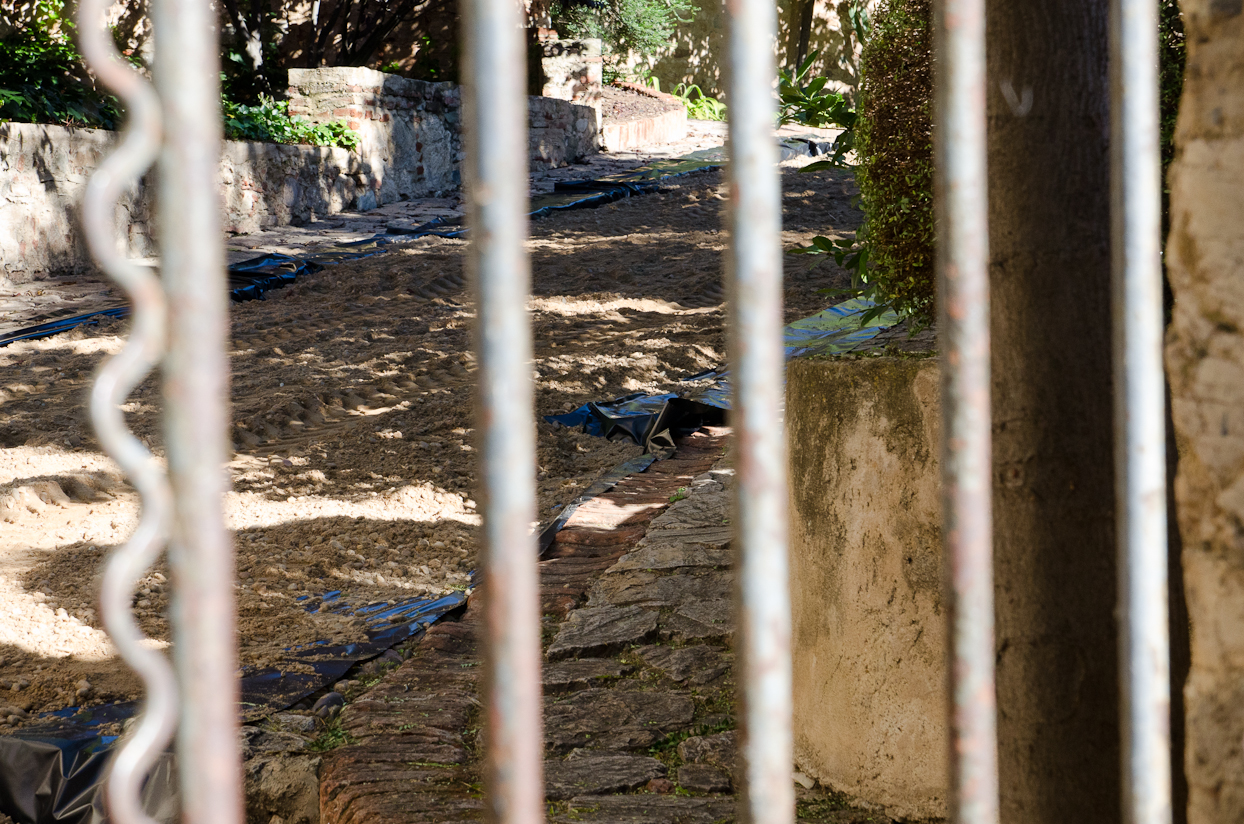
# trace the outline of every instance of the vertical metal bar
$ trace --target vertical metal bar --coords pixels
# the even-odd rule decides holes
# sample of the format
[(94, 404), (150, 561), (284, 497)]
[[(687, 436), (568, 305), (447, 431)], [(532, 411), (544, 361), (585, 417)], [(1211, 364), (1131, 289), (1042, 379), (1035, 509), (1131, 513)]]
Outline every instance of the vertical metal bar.
[(794, 819), (789, 587), (787, 541), (786, 449), (781, 414), (784, 389), (783, 314), (780, 187), (774, 125), (776, 119), (774, 42), (776, 37), (776, 6), (766, 0), (729, 0), (729, 172), (731, 188), (728, 217), (731, 239), (727, 263), (730, 294), (730, 349), (733, 391), (731, 422), (736, 441), (735, 532), (738, 549), (738, 603), (742, 677), (741, 709), (745, 782), (739, 801), (739, 819), (746, 824), (787, 824)]
[(1156, 0), (1111, 0), (1113, 286), (1116, 435), (1116, 501), (1118, 541), (1123, 798), (1124, 819), (1131, 824), (1169, 824), (1171, 817), (1170, 707), (1164, 381), (1162, 358), (1163, 321), (1162, 302), (1158, 88), (1158, 12)]
[(223, 496), (226, 490), (228, 370), (225, 349), (227, 332), (226, 293), (217, 182), (221, 137), (218, 50), (213, 10), (207, 0), (154, 0), (152, 6), (155, 46), (154, 79), (162, 101), (165, 133), (158, 174), (158, 220), (162, 272), (169, 303), (169, 349), (164, 362), (165, 425), (169, 473), (175, 495), (174, 525), (170, 553), (173, 588), (171, 622), (182, 707), (177, 746), (185, 824), (236, 824), (243, 819), (238, 733), (238, 691), (232, 544), (223, 519)]
[(950, 744), (952, 820), (964, 824), (995, 824), (998, 820), (998, 798), (992, 545), (992, 480), (985, 81), (985, 0), (940, 0), (935, 3), (935, 202), (938, 227), (937, 264), (939, 276), (938, 312), (943, 361), (943, 526), (950, 595)]
[(524, 244), (527, 234), (527, 120), (525, 52), (519, 5), (515, 0), (468, 0), (463, 4), (466, 82), (464, 86), (465, 164), (470, 234), (468, 270), (475, 292), (477, 312), (475, 331), (479, 363), (477, 420), (484, 516), (484, 569), (486, 734), (487, 744), (485, 775), (488, 820), (505, 824), (534, 824), (543, 820), (543, 740), (541, 719), (540, 638), (534, 484), (535, 463), (531, 328), (527, 307), (531, 274)]

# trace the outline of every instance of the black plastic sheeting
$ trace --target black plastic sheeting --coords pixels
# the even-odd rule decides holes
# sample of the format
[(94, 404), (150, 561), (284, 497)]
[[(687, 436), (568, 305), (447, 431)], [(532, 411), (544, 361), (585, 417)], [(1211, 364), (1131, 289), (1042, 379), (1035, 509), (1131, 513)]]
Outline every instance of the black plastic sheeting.
[[(730, 407), (729, 371), (713, 369), (684, 378), (683, 382), (701, 384), (684, 392), (649, 395), (638, 393), (603, 402), (590, 402), (568, 413), (543, 417), (544, 421), (564, 426), (580, 428), (585, 433), (610, 439), (628, 438), (648, 451), (672, 446), (673, 439), (705, 425), (721, 425)], [(875, 306), (870, 300), (856, 298), (836, 305), (812, 316), (790, 323), (784, 330), (785, 358), (849, 353), (866, 343), (900, 320), (892, 310), (861, 324), (862, 316)]]
[[(139, 710), (137, 701), (87, 708), (69, 708), (44, 715), (39, 722), (7, 737), (0, 737), (0, 811), (21, 824), (104, 824), (101, 782), (116, 736), (100, 734), (100, 727), (125, 722)], [(466, 605), (467, 594), (460, 592), (434, 599), (409, 599), (391, 604), (386, 602), (355, 608), (341, 600), (339, 590), (320, 597), (301, 596), (309, 609), (364, 618), (366, 640), (343, 645), (315, 644), (287, 651), (286, 661), (296, 673), (277, 667), (244, 673), (241, 682), (241, 717), (244, 722), (257, 720), (289, 707), (340, 679), (355, 664), (375, 658), (399, 643), (422, 635), (429, 624)], [(145, 784), (144, 800), (149, 816), (170, 824), (178, 819), (176, 779), (171, 753), (166, 755)]]
[[(125, 702), (90, 708), (69, 708), (44, 715), (38, 723), (0, 740), (0, 811), (21, 824), (105, 824), (101, 782), (117, 736), (99, 734), (101, 726), (123, 723), (138, 712), (138, 702)], [(242, 721), (251, 722), (286, 709), (339, 680), (354, 665), (377, 657), (396, 645), (423, 634), (431, 623), (465, 606), (469, 590), (433, 599), (410, 599), (355, 608), (342, 599), (340, 591), (298, 598), (308, 609), (364, 618), (366, 640), (343, 645), (313, 644), (287, 651), (286, 662), (294, 672), (278, 667), (243, 672), (240, 685)], [(574, 511), (583, 503), (612, 489), (621, 479), (644, 471), (659, 459), (656, 454), (645, 454), (624, 462), (602, 476), (578, 498), (564, 507), (538, 534), (539, 551), (543, 555)], [(173, 755), (166, 752), (143, 787), (144, 809), (160, 824), (173, 824), (178, 818), (178, 797)], [(480, 574), (472, 574), (472, 587), (479, 584)]]
[[(267, 292), (295, 283), (299, 278), (328, 266), (385, 253), (394, 246), (425, 236), (464, 237), (467, 231), (460, 218), (438, 218), (416, 227), (390, 227), (387, 233), (336, 246), (304, 257), (275, 253), (269, 253), (230, 265), (227, 274), (230, 299), (234, 301), (262, 300)], [(718, 168), (721, 164), (721, 150), (706, 150), (677, 160), (656, 162), (632, 171), (589, 180), (558, 182), (553, 192), (537, 195), (531, 201), (529, 215), (535, 218), (570, 209), (593, 208), (628, 197), (656, 191), (664, 180)], [(75, 315), (24, 328), (0, 337), (0, 347), (21, 340), (48, 337), (85, 324), (98, 323), (100, 316), (125, 317), (131, 312), (128, 306), (119, 306)]]
[[(85, 728), (76, 730), (65, 730), (61, 737), (36, 737), (24, 732), (0, 739), (0, 810), (19, 824), (105, 824), (107, 819), (101, 791), (114, 737), (98, 735)], [(143, 809), (156, 821), (169, 824), (179, 819), (174, 757), (167, 752), (161, 756), (145, 782), (142, 792)]]
[(23, 340), (47, 337), (65, 332), (82, 325), (97, 325), (102, 318), (123, 318), (128, 316), (131, 310), (128, 305), (122, 305), (57, 319), (34, 325), (0, 336), (0, 346)]

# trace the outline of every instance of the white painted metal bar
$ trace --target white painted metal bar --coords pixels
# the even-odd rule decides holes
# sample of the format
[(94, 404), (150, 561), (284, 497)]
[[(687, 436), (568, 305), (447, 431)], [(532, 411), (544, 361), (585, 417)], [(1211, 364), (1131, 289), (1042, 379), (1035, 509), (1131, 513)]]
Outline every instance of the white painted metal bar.
[(467, 264), (477, 303), (476, 344), (479, 360), (477, 419), (484, 526), (485, 691), (487, 744), (485, 774), (488, 820), (500, 824), (535, 824), (543, 820), (543, 749), (540, 672), (541, 645), (536, 541), (532, 526), (536, 518), (533, 356), (529, 313), (530, 271), (524, 244), (527, 234), (527, 125), (525, 44), (519, 3), (514, 0), (467, 0), (463, 4), (465, 48), (464, 120), (466, 144), (465, 174), (471, 244)]
[(950, 595), (950, 803), (952, 820), (964, 824), (996, 824), (999, 816), (997, 760), (992, 535), (992, 477), (985, 66), (985, 0), (936, 0), (935, 5), (935, 205), (937, 222), (938, 316), (942, 355), (943, 453), (943, 526)]
[(780, 183), (774, 125), (776, 120), (775, 67), (776, 6), (767, 0), (732, 0), (727, 4), (730, 26), (728, 54), (729, 90), (729, 248), (726, 273), (730, 300), (730, 359), (733, 396), (731, 417), (736, 457), (735, 513), (741, 677), (740, 704), (744, 782), (739, 803), (739, 819), (746, 824), (790, 824), (794, 819), (789, 577), (788, 572), (786, 449), (781, 413), (784, 389), (783, 314)]
[(233, 549), (224, 521), (223, 500), (227, 488), (228, 426), (227, 300), (218, 180), (221, 131), (218, 49), (215, 14), (207, 0), (154, 0), (151, 7), (155, 47), (153, 74), (162, 105), (165, 133), (158, 171), (158, 220), (161, 268), (169, 309), (169, 349), (164, 361), (165, 425), (169, 473), (175, 495), (173, 530), (169, 556), (173, 584), (170, 621), (181, 702), (177, 747), (184, 824), (236, 824), (244, 819), (238, 729), (239, 686), (237, 676)]
[(1163, 339), (1158, 88), (1158, 10), (1156, 0), (1111, 0), (1113, 286), (1116, 435), (1116, 502), (1118, 541), (1123, 799), (1124, 817), (1131, 824), (1169, 824), (1172, 817), (1170, 735), (1170, 679), (1167, 547), (1165, 394), (1162, 352)]

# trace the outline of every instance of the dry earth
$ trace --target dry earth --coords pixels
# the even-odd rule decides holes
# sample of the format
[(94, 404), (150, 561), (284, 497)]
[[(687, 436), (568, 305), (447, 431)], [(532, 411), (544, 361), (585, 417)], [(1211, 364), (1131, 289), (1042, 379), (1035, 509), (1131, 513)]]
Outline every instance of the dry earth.
[[(316, 596), (331, 589), (360, 604), (465, 588), (476, 561), (475, 453), (472, 448), (472, 307), (462, 272), (465, 241), (424, 237), (387, 254), (329, 268), (259, 301), (231, 306), (234, 444), (227, 518), (237, 537), (242, 664), (266, 666), (286, 647), (315, 639), (354, 639), (361, 631), (355, 621), (315, 611)], [(107, 552), (125, 539), (137, 520), (137, 496), (98, 448), (84, 409), (89, 380), (102, 357), (119, 349), (127, 324), (115, 322), (0, 349), (0, 695), (0, 704), (33, 713), (135, 697), (138, 682), (115, 657), (94, 610), (99, 569)], [(597, 209), (557, 214), (532, 224), (533, 299), (538, 414), (545, 415), (630, 392), (672, 391), (680, 379), (724, 361), (722, 270), (724, 186), (719, 172), (706, 172), (672, 181), (662, 191)], [(539, 517), (547, 520), (604, 472), (640, 450), (539, 423)], [(784, 169), (785, 249), (804, 244), (815, 234), (846, 235), (858, 226), (853, 183), (845, 173), (800, 174)], [(827, 303), (816, 290), (845, 280), (831, 260), (787, 255), (787, 319), (809, 315)], [(165, 569), (160, 565), (140, 584), (135, 603), (143, 630), (167, 647)], [(158, 383), (152, 378), (136, 391), (125, 408), (134, 431), (161, 455)]]

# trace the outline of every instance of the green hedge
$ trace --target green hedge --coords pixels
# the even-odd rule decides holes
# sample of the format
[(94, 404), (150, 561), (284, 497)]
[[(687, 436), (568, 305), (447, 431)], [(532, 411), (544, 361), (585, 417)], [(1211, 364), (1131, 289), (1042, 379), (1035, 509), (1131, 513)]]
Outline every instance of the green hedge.
[[(857, 178), (866, 217), (856, 244), (866, 249), (873, 300), (886, 304), (924, 324), (934, 317), (934, 230), (932, 192), (933, 163), (931, 133), (932, 103), (932, 13), (930, 0), (886, 0), (877, 12), (871, 37), (864, 45), (855, 148), (859, 162)], [(1174, 157), (1174, 130), (1182, 88), (1185, 57), (1184, 34), (1177, 0), (1160, 0), (1160, 63), (1161, 156), (1164, 175)]]
[(931, 131), (932, 99), (932, 10), (930, 0), (885, 0), (876, 13), (870, 38), (864, 44), (861, 61), (863, 69), (858, 96), (855, 148), (859, 162), (857, 178), (866, 219), (857, 240), (868, 249), (868, 283), (875, 285), (873, 299), (925, 323), (932, 317), (935, 282), (932, 188), (933, 162)]

